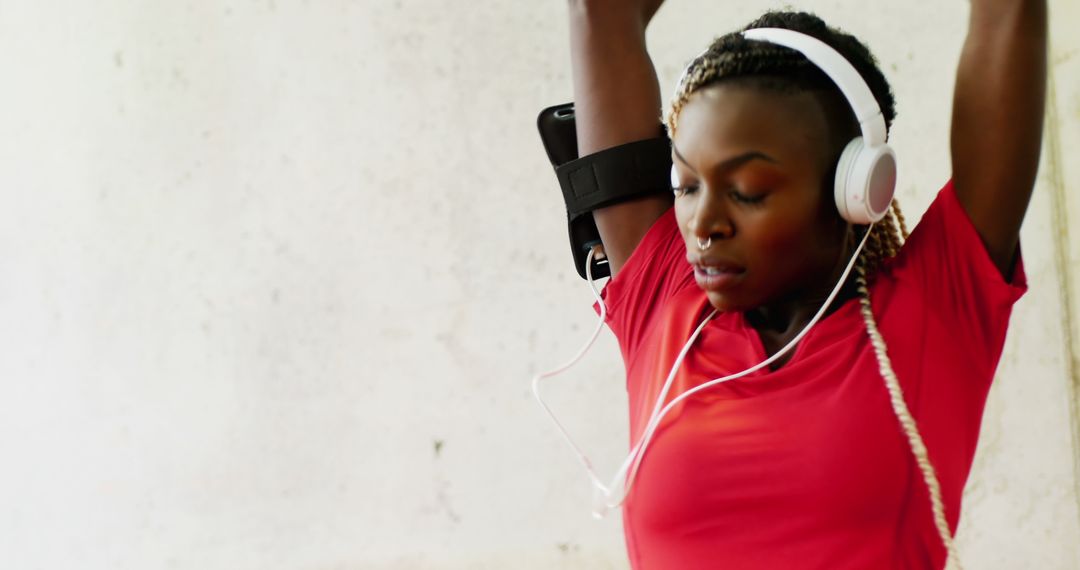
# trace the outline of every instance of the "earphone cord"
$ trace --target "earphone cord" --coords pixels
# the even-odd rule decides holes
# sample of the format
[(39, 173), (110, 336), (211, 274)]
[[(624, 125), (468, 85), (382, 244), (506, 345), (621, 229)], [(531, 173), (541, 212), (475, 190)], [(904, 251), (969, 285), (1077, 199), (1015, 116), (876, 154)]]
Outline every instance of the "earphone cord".
[(636, 479), (636, 475), (649, 443), (664, 416), (681, 401), (699, 392), (725, 382), (737, 379), (753, 373), (771, 364), (788, 352), (800, 341), (823, 316), (836, 297), (849, 276), (870, 233), (869, 228), (859, 244), (834, 288), (817, 312), (800, 333), (773, 355), (759, 364), (740, 372), (711, 380), (687, 390), (660, 409), (680, 366), (690, 347), (706, 324), (718, 311), (714, 309), (692, 335), (674, 363), (658, 399), (640, 442), (631, 452), (627, 461), (616, 475), (615, 482), (620, 479), (630, 461), (633, 460), (633, 466), (626, 480), (625, 487), (617, 502), (604, 504), (608, 509), (620, 506), (626, 499)]
[[(585, 346), (567, 363), (555, 369), (535, 375), (532, 380), (533, 394), (567, 443), (579, 458), (599, 495), (595, 498), (603, 500), (598, 503), (594, 502), (593, 514), (598, 518), (603, 517), (609, 509), (620, 507), (630, 492), (645, 451), (660, 421), (678, 402), (704, 389), (748, 375), (774, 362), (797, 344), (820, 319), (835, 299), (855, 264), (869, 236), (872, 225), (867, 230), (848, 263), (837, 284), (814, 316), (801, 332), (786, 345), (765, 361), (738, 373), (714, 379), (686, 391), (664, 406), (664, 401), (682, 362), (699, 334), (718, 311), (714, 309), (697, 327), (678, 355), (667, 377), (641, 439), (634, 447), (615, 475), (610, 486), (604, 485), (593, 469), (591, 462), (574, 441), (543, 400), (539, 390), (539, 381), (563, 372), (576, 364), (593, 345), (606, 319), (606, 307), (593, 281), (591, 268), (595, 250), (589, 252), (586, 262), (586, 276), (594, 297), (600, 308), (600, 317), (596, 328)], [(611, 502), (614, 488), (620, 487), (620, 480), (622, 489), (617, 501)]]
[(560, 374), (574, 365), (583, 357), (596, 341), (603, 327), (607, 315), (606, 307), (592, 277), (592, 262), (594, 258), (596, 249), (592, 248), (589, 252), (585, 262), (587, 280), (594, 297), (600, 308), (600, 314), (596, 327), (586, 344), (566, 363), (555, 369), (535, 375), (532, 379), (532, 390), (535, 398), (553, 422), (567, 444), (571, 447), (582, 463), (595, 488), (599, 490), (605, 495), (609, 493), (608, 489), (601, 481), (593, 469), (591, 462), (570, 436), (540, 395), (539, 384), (541, 380)]

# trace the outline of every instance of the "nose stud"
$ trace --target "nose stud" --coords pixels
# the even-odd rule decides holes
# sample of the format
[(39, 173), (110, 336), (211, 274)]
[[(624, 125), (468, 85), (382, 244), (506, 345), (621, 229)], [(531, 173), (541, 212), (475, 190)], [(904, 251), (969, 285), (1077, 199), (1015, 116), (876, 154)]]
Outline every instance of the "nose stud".
[(711, 245), (711, 235), (704, 240), (697, 238), (697, 243), (699, 250), (703, 251), (708, 249)]

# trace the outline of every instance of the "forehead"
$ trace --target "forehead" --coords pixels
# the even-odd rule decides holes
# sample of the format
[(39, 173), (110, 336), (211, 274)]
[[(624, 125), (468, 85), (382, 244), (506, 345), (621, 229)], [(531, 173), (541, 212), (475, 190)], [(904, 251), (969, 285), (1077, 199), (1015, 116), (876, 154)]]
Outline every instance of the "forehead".
[(815, 93), (807, 91), (787, 93), (736, 84), (719, 84), (704, 88), (693, 94), (684, 105), (679, 115), (678, 126), (673, 143), (693, 169), (707, 168), (709, 164), (723, 161), (725, 157), (752, 151), (764, 152), (782, 164), (806, 166), (817, 163), (828, 156), (828, 125), (821, 101)]

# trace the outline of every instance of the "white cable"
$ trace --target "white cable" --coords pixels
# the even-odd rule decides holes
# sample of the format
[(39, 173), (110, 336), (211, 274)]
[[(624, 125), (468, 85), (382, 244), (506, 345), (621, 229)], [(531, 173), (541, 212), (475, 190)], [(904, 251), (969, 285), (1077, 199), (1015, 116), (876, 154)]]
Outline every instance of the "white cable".
[(704, 326), (718, 311), (714, 309), (692, 335), (674, 363), (659, 397), (656, 406), (640, 442), (632, 451), (627, 461), (617, 474), (611, 486), (615, 485), (632, 459), (633, 467), (626, 479), (625, 489), (617, 501), (603, 505), (608, 508), (616, 508), (623, 503), (630, 492), (645, 451), (661, 420), (676, 404), (694, 394), (718, 384), (746, 376), (772, 363), (789, 351), (801, 340), (822, 317), (837, 295), (848, 277), (870, 233), (871, 226), (866, 232), (848, 263), (837, 284), (817, 312), (800, 333), (772, 356), (760, 363), (741, 372), (711, 380), (686, 391), (670, 402), (657, 413), (656, 408), (660, 407), (681, 364), (690, 347), (700, 333)]
[[(774, 362), (797, 344), (822, 317), (837, 295), (848, 277), (870, 233), (872, 226), (867, 230), (844, 270), (837, 284), (815, 315), (799, 334), (772, 356), (759, 364), (738, 373), (714, 379), (686, 391), (664, 406), (663, 402), (687, 353), (702, 330), (718, 311), (714, 309), (697, 327), (675, 360), (657, 400), (642, 438), (634, 447), (615, 475), (610, 485), (604, 485), (595, 472), (589, 459), (573, 440), (540, 395), (539, 384), (541, 380), (560, 374), (577, 363), (593, 345), (606, 319), (606, 307), (593, 281), (591, 268), (595, 250), (590, 250), (586, 262), (586, 276), (591, 290), (600, 308), (600, 318), (596, 328), (588, 341), (570, 361), (555, 369), (535, 375), (532, 379), (532, 388), (534, 396), (583, 465), (598, 495), (594, 493), (594, 516), (601, 519), (610, 509), (620, 507), (630, 492), (645, 451), (662, 418), (680, 401), (707, 388), (748, 375)], [(617, 501), (611, 502), (614, 488), (622, 489)], [(626, 476), (628, 468), (631, 472)]]
[(592, 346), (600, 333), (606, 318), (606, 307), (596, 287), (592, 277), (592, 262), (595, 252), (595, 247), (589, 251), (586, 261), (586, 276), (591, 290), (600, 308), (600, 314), (598, 323), (589, 340), (576, 355), (563, 365), (555, 369), (535, 375), (532, 379), (532, 390), (535, 398), (555, 425), (566, 442), (571, 446), (586, 470), (595, 487), (600, 489), (605, 495), (608, 491), (594, 471), (590, 461), (577, 445), (540, 396), (539, 383), (543, 379), (560, 374), (577, 363)]

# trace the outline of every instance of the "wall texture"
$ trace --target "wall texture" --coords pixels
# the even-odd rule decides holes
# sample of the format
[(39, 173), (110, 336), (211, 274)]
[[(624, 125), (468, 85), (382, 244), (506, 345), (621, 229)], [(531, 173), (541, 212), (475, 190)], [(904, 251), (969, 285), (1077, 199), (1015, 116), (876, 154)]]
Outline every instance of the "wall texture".
[[(589, 292), (570, 267), (561, 199), (534, 128), (540, 108), (571, 99), (565, 2), (393, 0), (219, 2), (34, 2), (0, 2), (0, 205), (0, 550), (5, 568), (200, 569), (627, 568), (619, 520), (591, 520), (587, 480), (530, 397), (528, 378), (572, 355), (594, 325)], [(966, 568), (1080, 569), (1078, 362), (1080, 272), (1080, 44), (1072, 32), (1080, 12), (1073, 0), (1054, 0), (1053, 88), (1044, 167), (1022, 237), (1032, 290), (1017, 306), (966, 496), (959, 541)], [(901, 106), (893, 140), (903, 160), (899, 197), (914, 220), (948, 176), (948, 120), (954, 69), (966, 20), (966, 3), (822, 1), (802, 5), (869, 41), (893, 83)], [(548, 387), (551, 401), (606, 475), (614, 470), (626, 443), (624, 399), (616, 344), (606, 335), (581, 366)], [(714, 37), (779, 4), (758, 0), (721, 7), (705, 0), (670, 0), (648, 36), (667, 93), (683, 64)]]

